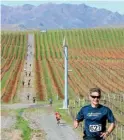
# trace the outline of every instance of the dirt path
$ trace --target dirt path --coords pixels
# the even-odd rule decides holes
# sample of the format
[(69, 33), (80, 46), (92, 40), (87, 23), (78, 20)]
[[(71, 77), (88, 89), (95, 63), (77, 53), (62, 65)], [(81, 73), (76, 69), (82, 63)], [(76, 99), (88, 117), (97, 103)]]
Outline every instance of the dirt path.
[[(33, 130), (38, 130), (42, 131), (42, 129), (45, 133), (45, 137), (41, 139), (43, 140), (81, 140), (81, 139), (78, 134), (74, 131), (72, 127), (68, 125), (65, 121), (61, 120), (60, 124), (58, 125), (55, 118), (54, 112), (51, 106), (47, 105), (40, 105), (30, 104), (26, 106), (24, 106), (19, 105), (19, 106), (15, 104), (15, 105), (8, 106), (8, 109), (18, 109), (19, 107), (22, 108), (24, 107), (25, 109), (25, 110), (21, 115), (23, 118), (29, 122), (29, 127)], [(16, 122), (16, 118), (14, 115), (10, 115), (3, 118), (1, 119), (6, 123), (2, 123), (2, 129), (9, 130), (14, 126)], [(9, 138), (6, 136), (8, 139), (5, 140), (9, 140), (11, 133), (12, 140), (17, 140), (14, 138), (19, 137), (20, 139), (21, 133), (18, 129), (18, 131), (14, 130), (14, 128), (12, 132), (8, 131), (9, 132), (5, 135), (9, 134)], [(39, 139), (38, 138), (39, 136), (36, 136), (37, 138), (33, 139), (30, 140), (41, 140)], [(4, 106), (6, 109), (7, 107), (6, 105), (6, 107)], [(36, 135), (35, 133), (33, 137)], [(14, 132), (16, 131), (16, 133)], [(2, 140), (4, 140), (3, 138)], [(15, 136), (14, 134), (15, 133)]]
[(33, 64), (34, 60), (34, 34), (29, 34), (28, 37), (27, 52), (25, 63), (24, 68), (21, 75), (21, 85), (17, 93), (17, 100), (22, 103), (31, 103), (35, 102), (36, 98), (36, 94), (34, 88), (35, 90), (34, 85), (34, 62)]
[[(34, 114), (34, 112), (26, 112), (22, 115), (29, 120), (30, 120), (31, 124), (30, 125), (36, 129), (36, 128), (39, 129), (43, 129), (45, 131), (46, 135), (46, 139), (49, 140), (80, 140), (79, 136), (78, 136), (72, 128), (72, 127), (68, 125), (62, 120), (61, 121), (59, 126), (57, 123), (55, 117), (54, 112), (50, 106), (44, 106), (44, 111), (42, 110), (43, 112), (41, 113), (40, 111), (41, 109), (36, 110)], [(32, 124), (33, 122), (33, 126)]]

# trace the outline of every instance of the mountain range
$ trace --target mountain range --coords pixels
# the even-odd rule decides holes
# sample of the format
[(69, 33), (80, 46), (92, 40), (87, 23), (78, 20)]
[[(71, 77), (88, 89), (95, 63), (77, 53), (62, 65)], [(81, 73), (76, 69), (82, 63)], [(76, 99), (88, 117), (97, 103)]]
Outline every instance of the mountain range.
[(50, 29), (62, 29), (81, 28), (87, 28), (106, 27), (117, 27), (124, 26), (124, 15), (122, 15), (117, 12), (112, 12), (108, 10), (104, 9), (100, 9), (92, 7), (90, 7), (84, 4), (58, 4), (48, 3), (46, 4), (42, 4), (38, 6), (30, 5), (31, 4), (26, 4), (22, 6), (13, 6), (1, 5), (1, 28), (4, 29), (8, 29), (9, 27), (22, 30), (33, 29), (39, 29), (43, 30)]

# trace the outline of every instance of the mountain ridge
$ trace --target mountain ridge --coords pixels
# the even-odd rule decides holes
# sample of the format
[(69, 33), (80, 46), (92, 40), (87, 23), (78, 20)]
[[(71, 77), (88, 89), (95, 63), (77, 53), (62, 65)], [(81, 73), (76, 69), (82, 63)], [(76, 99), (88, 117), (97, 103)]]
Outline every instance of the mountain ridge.
[(100, 9), (93, 7), (88, 6), (84, 4), (58, 4), (49, 3), (45, 4), (41, 4), (37, 6), (32, 5), (30, 4), (26, 4), (22, 6), (16, 6), (12, 7), (12, 6), (1, 5), (1, 28), (4, 29), (4, 25), (11, 25), (15, 24), (19, 26), (22, 30), (29, 29), (62, 29), (81, 28), (94, 28), (98, 27), (123, 26), (124, 24), (124, 15), (122, 15), (117, 12), (112, 12), (109, 10), (104, 9)]

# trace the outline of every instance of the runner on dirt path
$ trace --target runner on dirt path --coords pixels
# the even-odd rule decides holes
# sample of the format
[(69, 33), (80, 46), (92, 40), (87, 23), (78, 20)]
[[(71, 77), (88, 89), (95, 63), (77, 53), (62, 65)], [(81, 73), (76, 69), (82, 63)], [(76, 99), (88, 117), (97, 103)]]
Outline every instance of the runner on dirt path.
[(31, 71), (29, 74), (29, 78), (31, 75)]
[(51, 97), (49, 100), (50, 107), (51, 105), (52, 107), (52, 102), (53, 102)]
[(30, 94), (28, 92), (27, 99), (28, 100), (29, 100)]
[(28, 82), (28, 87), (30, 87), (30, 82)]
[(22, 82), (23, 88), (25, 83), (23, 80)]
[(59, 112), (55, 112), (55, 115), (58, 126), (60, 123), (61, 116)]
[(35, 103), (36, 99), (36, 97), (33, 97), (33, 103)]
[[(90, 89), (89, 98), (92, 104), (82, 107), (81, 109), (78, 113), (76, 118), (74, 122), (74, 127), (76, 128), (78, 127), (80, 122), (84, 120), (85, 120), (84, 129), (84, 140), (105, 140), (110, 134), (114, 129), (115, 127), (115, 119), (111, 110), (107, 107), (100, 104), (99, 103), (101, 96), (101, 89), (99, 88), (92, 88)], [(106, 128), (106, 123), (107, 119), (110, 124), (108, 128), (107, 130)]]

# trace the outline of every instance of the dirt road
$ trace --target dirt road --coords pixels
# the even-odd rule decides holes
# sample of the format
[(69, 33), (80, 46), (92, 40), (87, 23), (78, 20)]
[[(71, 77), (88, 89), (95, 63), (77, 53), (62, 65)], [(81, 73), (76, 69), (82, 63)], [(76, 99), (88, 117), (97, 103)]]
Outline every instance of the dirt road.
[(24, 68), (21, 75), (21, 83), (20, 87), (17, 92), (17, 98), (18, 102), (25, 103), (33, 103), (34, 101), (35, 98), (36, 100), (36, 94), (34, 86), (34, 34), (29, 34), (28, 36), (27, 51), (27, 55), (26, 53)]
[[(30, 104), (26, 106), (20, 104), (16, 105), (17, 104), (6, 107), (8, 106), (1, 106), (5, 109), (6, 108), (10, 109), (14, 109), (25, 108), (24, 112), (20, 115), (26, 120), (28, 120), (29, 124), (29, 127), (34, 130), (44, 130), (45, 134), (46, 135), (44, 139), (41, 140), (81, 140), (78, 134), (76, 134), (72, 127), (68, 125), (65, 121), (61, 120), (60, 124), (58, 125), (56, 121), (53, 109), (48, 105), (38, 105)], [(9, 129), (13, 128), (16, 123), (16, 116), (12, 115), (11, 113), (10, 117), (8, 113), (8, 116), (5, 117), (4, 115), (2, 118), (2, 122), (5, 122), (1, 124), (2, 128), (3, 129)], [(34, 108), (34, 110), (29, 110), (32, 108)], [(18, 133), (14, 133), (17, 135), (18, 135)], [(18, 130), (19, 134), (21, 133)], [(11, 139), (14, 140), (16, 139)], [(15, 137), (14, 135), (13, 137)]]

